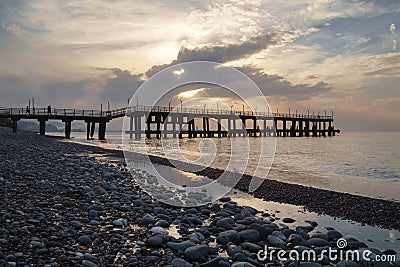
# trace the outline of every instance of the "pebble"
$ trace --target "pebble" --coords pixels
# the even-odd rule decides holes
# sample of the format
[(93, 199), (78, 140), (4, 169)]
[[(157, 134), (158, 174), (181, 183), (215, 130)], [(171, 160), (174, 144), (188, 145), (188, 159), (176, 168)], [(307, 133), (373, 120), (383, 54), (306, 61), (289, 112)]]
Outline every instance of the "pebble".
[(205, 245), (194, 245), (196, 246), (192, 246), (185, 249), (184, 253), (186, 258), (192, 261), (197, 260), (206, 256), (210, 253), (210, 249), (209, 246)]
[(86, 235), (82, 235), (84, 236), (80, 236), (78, 239), (78, 242), (82, 245), (87, 246), (92, 244), (92, 241), (90, 237)]
[(160, 246), (164, 241), (162, 237), (160, 235), (157, 235), (149, 237), (147, 243), (148, 241), (149, 246), (156, 247)]
[(174, 267), (190, 267), (194, 266), (192, 264), (188, 262), (183, 259), (179, 258), (176, 258), (172, 260), (171, 265)]
[(284, 218), (281, 220), (285, 223), (294, 223), (296, 220), (292, 218), (286, 217), (288, 218)]
[(87, 260), (83, 260), (82, 263), (83, 266), (88, 267), (96, 267), (99, 266), (91, 261)]

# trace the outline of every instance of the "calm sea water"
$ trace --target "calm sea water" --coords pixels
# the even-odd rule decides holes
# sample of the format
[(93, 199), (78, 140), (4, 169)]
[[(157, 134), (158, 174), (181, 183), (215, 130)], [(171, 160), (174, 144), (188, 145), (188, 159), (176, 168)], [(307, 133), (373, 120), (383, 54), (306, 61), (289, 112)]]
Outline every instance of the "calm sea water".
[[(373, 133), (345, 133), (334, 137), (318, 138), (277, 138), (276, 149), (272, 166), (267, 178), (293, 183), (345, 192), (353, 193), (381, 198), (400, 200), (400, 132), (375, 132)], [(243, 156), (247, 153), (235, 153), (231, 159), (231, 140), (227, 138), (199, 139), (181, 139), (176, 147), (177, 139), (168, 139), (162, 142), (154, 138), (147, 141), (147, 153), (155, 155), (165, 156), (165, 148), (173, 148), (168, 150), (168, 156), (175, 159), (195, 162), (202, 165), (215, 167), (223, 169), (227, 168), (229, 160), (238, 166), (247, 163), (246, 173), (253, 174), (256, 168), (269, 168), (259, 164), (261, 138), (248, 138), (250, 147), (249, 160)], [(115, 149), (122, 149), (121, 134), (115, 133), (107, 133), (107, 139), (104, 143), (97, 140), (85, 140), (86, 135), (79, 133), (73, 133), (73, 140)], [(128, 142), (128, 148), (134, 151), (143, 152), (142, 141), (132, 140)], [(245, 138), (234, 138), (235, 146), (244, 147), (247, 141)]]

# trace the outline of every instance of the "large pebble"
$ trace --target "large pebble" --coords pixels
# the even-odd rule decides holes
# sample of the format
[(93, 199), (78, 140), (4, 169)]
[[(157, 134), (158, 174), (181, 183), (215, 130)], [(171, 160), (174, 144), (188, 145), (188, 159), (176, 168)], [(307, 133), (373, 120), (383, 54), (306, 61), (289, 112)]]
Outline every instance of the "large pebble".
[(209, 246), (205, 245), (196, 245), (194, 246), (188, 247), (184, 252), (186, 258), (192, 261), (195, 260), (202, 259), (200, 258), (204, 257), (210, 253), (210, 249)]

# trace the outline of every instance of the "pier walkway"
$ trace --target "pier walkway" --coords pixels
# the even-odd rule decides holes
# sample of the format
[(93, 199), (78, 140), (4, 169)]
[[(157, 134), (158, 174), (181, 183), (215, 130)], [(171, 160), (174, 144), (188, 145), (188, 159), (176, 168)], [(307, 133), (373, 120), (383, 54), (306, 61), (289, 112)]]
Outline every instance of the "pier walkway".
[(46, 129), (46, 120), (60, 120), (65, 123), (65, 138), (71, 138), (71, 121), (84, 121), (87, 125), (87, 139), (93, 138), (96, 122), (98, 126), (98, 138), (104, 141), (107, 123), (114, 119), (127, 116), (129, 120), (129, 129), (126, 133), (132, 138), (141, 138), (143, 134), (148, 138), (154, 137), (158, 138), (165, 137), (181, 138), (186, 137), (192, 138), (201, 137), (232, 137), (248, 135), (254, 137), (280, 136), (285, 137), (333, 136), (341, 131), (333, 127), (334, 115), (319, 115), (284, 113), (269, 113), (246, 111), (201, 109), (178, 107), (142, 106), (138, 105), (133, 107), (126, 107), (108, 111), (96, 110), (63, 109), (45, 108), (0, 108), (0, 118), (7, 118), (12, 121), (13, 132), (17, 132), (18, 121), (22, 119), (31, 119), (39, 121), (39, 135), (45, 135)]

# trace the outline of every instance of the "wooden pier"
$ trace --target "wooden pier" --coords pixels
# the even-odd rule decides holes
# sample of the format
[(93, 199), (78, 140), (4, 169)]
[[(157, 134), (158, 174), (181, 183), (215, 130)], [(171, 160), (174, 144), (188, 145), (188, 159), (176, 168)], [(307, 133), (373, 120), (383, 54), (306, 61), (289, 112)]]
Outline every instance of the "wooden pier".
[[(129, 130), (125, 132), (131, 138), (141, 138), (143, 134), (148, 138), (154, 137), (158, 138), (165, 137), (181, 138), (186, 137), (190, 138), (203, 137), (235, 137), (239, 136), (262, 137), (274, 136), (291, 137), (302, 137), (333, 136), (341, 131), (333, 127), (333, 115), (319, 115), (280, 113), (269, 113), (245, 111), (181, 108), (157, 107), (136, 106), (131, 108), (125, 113), (129, 120)], [(210, 120), (213, 121), (214, 130), (210, 125)]]
[(89, 110), (65, 109), (43, 108), (0, 108), (0, 118), (9, 118), (12, 122), (13, 133), (17, 133), (17, 129), (18, 121), (22, 119), (31, 119), (39, 121), (39, 131), (40, 135), (45, 135), (46, 129), (46, 122), (49, 120), (59, 120), (65, 123), (65, 138), (71, 138), (71, 127), (72, 121), (84, 121), (87, 125), (87, 139), (93, 138), (95, 130), (95, 125), (98, 124), (98, 137), (101, 141), (105, 139), (106, 131), (106, 124), (114, 118), (123, 117), (125, 114), (125, 108), (111, 111)]
[(202, 137), (206, 138), (217, 137), (235, 137), (240, 136), (263, 137), (273, 136), (292, 137), (302, 137), (333, 136), (341, 131), (333, 127), (333, 115), (321, 115), (278, 113), (268, 113), (245, 111), (199, 109), (176, 107), (151, 107), (138, 105), (133, 107), (123, 108), (109, 111), (43, 108), (0, 108), (0, 118), (7, 118), (12, 121), (13, 132), (17, 132), (18, 121), (22, 119), (33, 119), (39, 121), (39, 135), (45, 135), (46, 129), (46, 120), (60, 120), (65, 123), (65, 138), (71, 138), (71, 121), (84, 121), (87, 125), (87, 139), (93, 138), (96, 122), (98, 126), (98, 137), (101, 141), (105, 139), (107, 123), (114, 119), (127, 116), (129, 123), (129, 130), (125, 132), (130, 138), (153, 137), (159, 138), (164, 137), (181, 138), (186, 137), (191, 138)]

